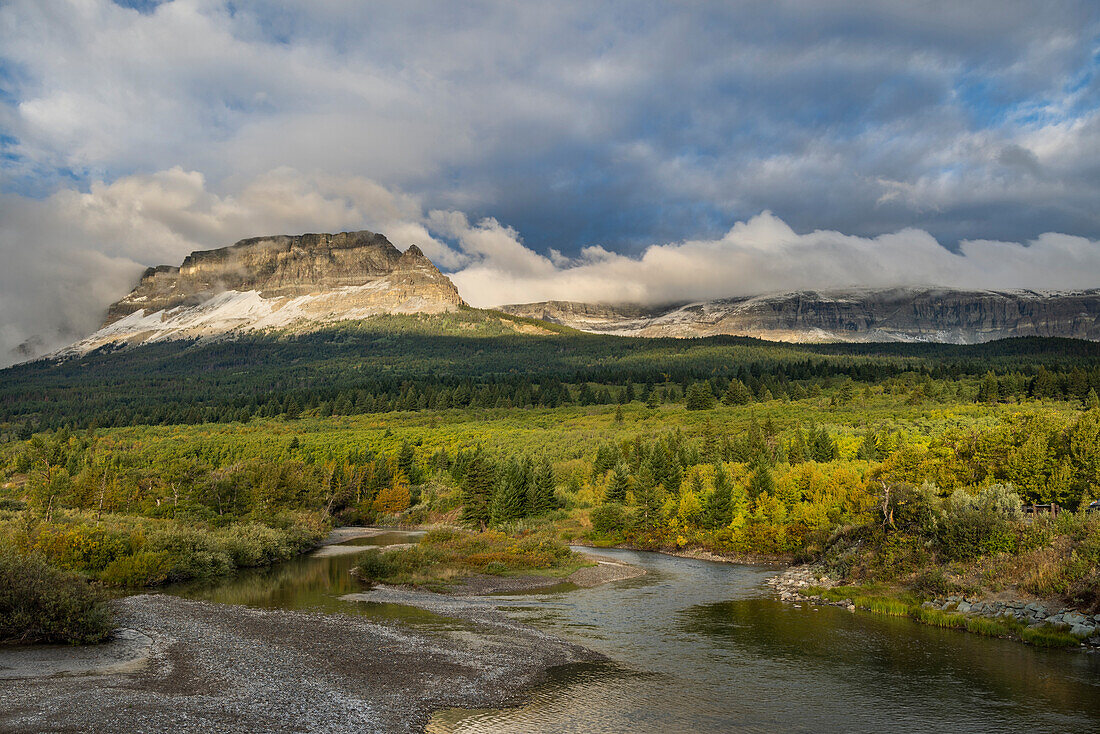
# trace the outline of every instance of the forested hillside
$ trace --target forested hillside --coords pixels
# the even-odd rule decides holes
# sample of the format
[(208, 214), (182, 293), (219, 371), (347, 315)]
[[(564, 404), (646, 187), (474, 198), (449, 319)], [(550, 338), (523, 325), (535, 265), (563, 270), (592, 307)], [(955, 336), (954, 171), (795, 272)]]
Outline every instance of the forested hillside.
[[(284, 559), (309, 547), (326, 527), (350, 523), (495, 527), (519, 535), (539, 527), (567, 540), (678, 550), (703, 549), (744, 558), (832, 558), (841, 576), (908, 585), (917, 596), (1011, 587), (1100, 608), (1100, 514), (1087, 511), (1100, 492), (1100, 346), (1067, 340), (1019, 339), (965, 347), (908, 344), (799, 346), (728, 337), (694, 340), (616, 338), (570, 332), (523, 334), (528, 322), (487, 312), (465, 311), (433, 317), (384, 317), (307, 334), (272, 334), (205, 343), (155, 343), (58, 362), (40, 361), (1, 372), (2, 438), (0, 445), (0, 540), (53, 565), (115, 586), (140, 586), (220, 574)], [(1038, 503), (1069, 510), (1059, 517), (1025, 518), (1021, 508)]]
[(647, 400), (655, 387), (659, 402), (681, 402), (691, 382), (706, 381), (715, 397), (722, 398), (735, 378), (756, 398), (799, 398), (842, 381), (864, 386), (902, 377), (918, 380), (920, 390), (951, 400), (999, 402), (1031, 398), (1086, 399), (1091, 389), (1100, 389), (1100, 344), (1075, 340), (1023, 338), (972, 346), (932, 344), (791, 345), (730, 336), (692, 340), (615, 337), (586, 334), (493, 312), (465, 310), (458, 313), (432, 316), (383, 316), (308, 333), (248, 334), (234, 340), (152, 343), (130, 349), (107, 347), (80, 358), (37, 361), (0, 371), (0, 432), (23, 436), (46, 428), (246, 421), (254, 417), (354, 414), (461, 407), (515, 407), (608, 404), (636, 394)]

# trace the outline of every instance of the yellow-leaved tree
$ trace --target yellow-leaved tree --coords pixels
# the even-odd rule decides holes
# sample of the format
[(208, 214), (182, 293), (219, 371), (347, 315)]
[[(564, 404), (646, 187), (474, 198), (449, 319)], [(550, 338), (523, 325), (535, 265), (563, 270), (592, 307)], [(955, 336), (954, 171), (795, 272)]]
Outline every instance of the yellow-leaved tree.
[(391, 484), (381, 490), (374, 501), (373, 506), (376, 512), (383, 514), (393, 514), (401, 512), (408, 508), (410, 503), (410, 495), (408, 479), (403, 472), (398, 471), (395, 475)]

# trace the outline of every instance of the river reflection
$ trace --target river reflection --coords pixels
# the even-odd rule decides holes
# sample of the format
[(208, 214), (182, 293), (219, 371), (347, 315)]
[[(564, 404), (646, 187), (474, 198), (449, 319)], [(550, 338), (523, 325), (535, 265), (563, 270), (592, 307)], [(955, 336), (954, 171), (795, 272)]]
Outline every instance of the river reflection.
[[(382, 622), (391, 621), (413, 624), (422, 629), (465, 629), (469, 625), (414, 607), (373, 602), (340, 602), (342, 595), (363, 591), (363, 586), (349, 573), (357, 561), (357, 553), (322, 557), (304, 556), (272, 567), (243, 571), (228, 578), (174, 585), (164, 588), (165, 593), (206, 601), (260, 608), (297, 610), (362, 615)], [(347, 541), (341, 544), (358, 546), (363, 549), (413, 541), (420, 533), (395, 531)]]
[(429, 732), (713, 732), (840, 731), (863, 732), (995, 731), (1100, 732), (1100, 656), (1039, 649), (1016, 643), (919, 625), (907, 619), (857, 614), (834, 608), (795, 607), (772, 600), (762, 582), (772, 570), (688, 560), (652, 554), (612, 551), (624, 560), (645, 566), (650, 575), (608, 587), (532, 597), (501, 598), (502, 607), (513, 616), (608, 654), (617, 664), (568, 669), (556, 675), (519, 707), (502, 711), (440, 711), (429, 727)]

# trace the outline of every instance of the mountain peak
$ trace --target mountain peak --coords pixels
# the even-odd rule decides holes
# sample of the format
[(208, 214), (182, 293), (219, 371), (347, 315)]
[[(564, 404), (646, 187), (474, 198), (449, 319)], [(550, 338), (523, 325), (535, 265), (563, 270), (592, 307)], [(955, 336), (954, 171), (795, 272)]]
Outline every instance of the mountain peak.
[(437, 313), (454, 310), (465, 305), (454, 286), (414, 244), (402, 253), (385, 236), (367, 230), (331, 234), (275, 235), (245, 239), (227, 247), (191, 252), (179, 266), (162, 265), (146, 269), (134, 290), (109, 308), (103, 328), (64, 352), (84, 352), (110, 342), (134, 343), (151, 340), (185, 338), (272, 327), (308, 328), (309, 324), (358, 319), (385, 313)]

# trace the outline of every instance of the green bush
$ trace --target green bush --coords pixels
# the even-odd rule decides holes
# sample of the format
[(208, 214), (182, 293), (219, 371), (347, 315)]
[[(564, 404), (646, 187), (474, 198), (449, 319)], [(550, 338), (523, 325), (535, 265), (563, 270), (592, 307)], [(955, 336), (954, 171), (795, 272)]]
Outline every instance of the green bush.
[(80, 576), (54, 568), (39, 554), (22, 555), (9, 548), (0, 548), (0, 643), (62, 643), (81, 644), (98, 642), (108, 638), (112, 629), (112, 619), (103, 594)]
[(236, 568), (249, 568), (269, 565), (289, 558), (296, 554), (296, 550), (283, 533), (268, 527), (253, 523), (235, 525), (217, 532), (217, 538)]
[(963, 560), (982, 555), (993, 555), (1004, 552), (1017, 551), (1019, 538), (1013, 522), (1019, 518), (1021, 501), (1010, 485), (998, 485), (987, 486), (974, 495), (958, 489), (944, 502), (944, 512), (938, 528), (938, 539), (942, 557), (946, 560)]
[(156, 552), (141, 551), (133, 555), (119, 557), (106, 566), (98, 577), (105, 583), (113, 586), (134, 587), (153, 586), (164, 582), (172, 565), (167, 553), (162, 551)]
[(234, 569), (233, 559), (227, 551), (213, 534), (198, 528), (167, 527), (153, 532), (149, 535), (147, 549), (153, 552), (163, 551), (171, 560), (171, 567), (168, 572), (167, 580), (176, 581), (197, 578), (211, 578), (227, 574)]

